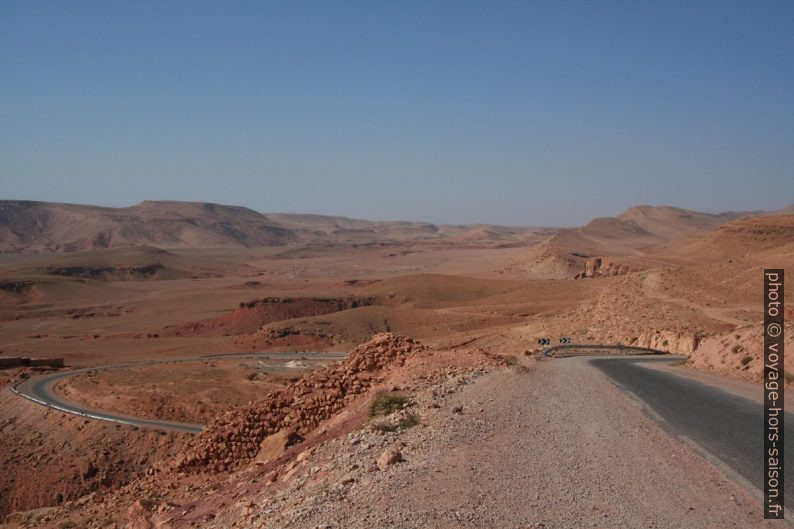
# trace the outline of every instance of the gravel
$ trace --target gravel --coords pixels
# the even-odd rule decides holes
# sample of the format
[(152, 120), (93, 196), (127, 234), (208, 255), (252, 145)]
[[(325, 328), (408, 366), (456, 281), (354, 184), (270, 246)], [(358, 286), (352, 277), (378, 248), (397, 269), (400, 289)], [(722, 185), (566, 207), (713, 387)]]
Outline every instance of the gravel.
[[(420, 424), (407, 430), (380, 433), (366, 427), (320, 446), (245, 505), (245, 510), (231, 509), (219, 515), (208, 527), (299, 528), (395, 528), (446, 527), (509, 528), (680, 528), (781, 527), (780, 523), (763, 521), (760, 506), (743, 488), (726, 477), (689, 445), (668, 435), (635, 403), (581, 359), (535, 361), (529, 370), (505, 369), (446, 377), (415, 396), (411, 411), (420, 415)], [(387, 450), (399, 450), (402, 459), (379, 470), (376, 460)]]

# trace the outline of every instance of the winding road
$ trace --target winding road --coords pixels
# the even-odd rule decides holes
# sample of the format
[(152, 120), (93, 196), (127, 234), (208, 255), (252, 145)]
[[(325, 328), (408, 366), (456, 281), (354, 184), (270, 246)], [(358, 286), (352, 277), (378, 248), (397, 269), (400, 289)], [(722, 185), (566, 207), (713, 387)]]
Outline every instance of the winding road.
[(345, 357), (347, 353), (328, 353), (318, 354), (296, 353), (277, 354), (271, 353), (247, 353), (235, 355), (214, 355), (165, 360), (157, 360), (125, 363), (98, 367), (85, 368), (31, 377), (11, 386), (10, 390), (18, 396), (48, 408), (87, 418), (132, 426), (195, 434), (202, 430), (202, 425), (184, 423), (130, 416), (108, 411), (94, 409), (78, 403), (70, 401), (59, 395), (54, 389), (57, 383), (66, 378), (85, 372), (112, 369), (121, 369), (136, 366), (186, 362), (211, 359), (260, 358), (283, 360), (307, 359), (312, 360), (339, 360)]
[[(763, 451), (763, 406), (759, 402), (677, 373), (673, 370), (653, 368), (678, 361), (681, 356), (633, 356), (597, 357), (587, 360), (589, 364), (603, 373), (630, 397), (640, 402), (654, 419), (673, 435), (693, 444), (719, 467), (732, 473), (746, 484), (756, 495), (760, 495), (763, 473), (762, 457)], [(55, 392), (54, 387), (61, 380), (90, 370), (123, 368), (136, 365), (180, 362), (224, 358), (263, 358), (288, 360), (297, 358), (335, 360), (343, 358), (344, 353), (314, 355), (253, 353), (255, 354), (205, 356), (163, 361), (148, 361), (74, 370), (32, 377), (13, 385), (10, 390), (21, 397), (50, 408), (88, 418), (135, 426), (195, 434), (203, 430), (201, 425), (135, 417), (89, 408), (63, 398)], [(794, 451), (794, 418), (789, 412), (785, 422), (786, 448)], [(794, 486), (786, 487), (786, 500), (789, 505), (794, 505)], [(794, 476), (794, 458), (787, 458), (785, 468), (787, 475)], [(565, 362), (570, 360), (562, 358), (553, 361)], [(567, 345), (566, 350), (575, 348)]]

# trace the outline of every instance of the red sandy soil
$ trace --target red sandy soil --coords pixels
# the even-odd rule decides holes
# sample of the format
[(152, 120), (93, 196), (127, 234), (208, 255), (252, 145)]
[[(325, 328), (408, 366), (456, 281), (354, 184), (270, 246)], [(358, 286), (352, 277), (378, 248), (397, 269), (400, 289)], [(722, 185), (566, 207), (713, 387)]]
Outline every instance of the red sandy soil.
[(189, 435), (130, 428), (54, 412), (19, 398), (4, 390), (0, 395), (0, 459), (3, 463), (0, 481), (0, 514), (62, 504), (91, 492), (106, 492), (143, 475), (154, 463), (175, 452), (187, 439)]
[(381, 334), (357, 348), (342, 362), (306, 375), (286, 388), (272, 393), (262, 400), (218, 416), (196, 439), (188, 453), (178, 460), (177, 467), (182, 470), (191, 469), (225, 471), (257, 455), (261, 443), (268, 436), (287, 429), (301, 436), (311, 433), (321, 422), (329, 419), (377, 385), (381, 384), (391, 369), (404, 365), (407, 359), (424, 351), (424, 346), (412, 340), (389, 334)]
[(117, 369), (89, 371), (63, 380), (56, 387), (56, 391), (69, 399), (96, 409), (114, 411), (121, 414), (196, 424), (204, 424), (216, 415), (258, 399), (274, 390), (282, 387), (301, 375), (305, 369), (317, 367), (317, 362), (297, 362), (307, 366), (302, 368), (279, 367), (273, 368), (265, 367), (266, 360), (236, 358), (227, 360), (219, 359), (128, 367)]
[[(253, 432), (254, 424), (250, 422), (262, 409), (281, 414), (273, 430), (292, 426), (304, 434), (306, 440), (268, 461), (259, 461), (241, 469), (242, 473), (256, 472), (260, 479), (243, 478), (249, 485), (257, 482), (266, 474), (278, 476), (279, 470), (306, 450), (351, 431), (366, 421), (366, 406), (377, 390), (398, 388), (406, 396), (437, 381), (481, 371), (484, 367), (503, 365), (499, 357), (477, 349), (428, 351), (419, 343), (389, 334), (377, 336), (358, 348), (344, 361), (311, 374), (258, 402), (218, 417), (203, 433), (191, 440), (178, 456), (166, 459), (148, 475), (135, 480), (112, 495), (90, 496), (76, 502), (69, 502), (62, 509), (32, 512), (25, 516), (14, 516), (11, 521), (20, 520), (42, 527), (57, 527), (66, 522), (82, 527), (101, 527), (105, 524), (123, 524), (126, 518), (135, 528), (140, 523), (149, 523), (153, 498), (171, 505), (187, 506), (186, 501), (196, 502), (188, 509), (192, 514), (184, 520), (206, 520), (205, 514), (228, 501), (228, 494), (241, 492), (240, 486), (229, 480), (224, 468), (244, 464), (257, 453), (249, 450), (248, 436), (256, 434), (261, 441), (266, 436)], [(349, 384), (350, 392), (334, 393), (339, 385)], [(285, 399), (301, 398), (288, 408), (283, 407)], [(289, 420), (283, 410), (291, 414), (305, 419)]]
[(293, 298), (289, 297), (274, 297), (241, 302), (237, 310), (224, 315), (184, 325), (165, 328), (164, 334), (180, 336), (187, 335), (218, 335), (225, 336), (232, 335), (249, 334), (259, 330), (262, 326), (274, 322), (297, 318), (318, 316), (352, 309), (373, 304), (376, 300), (369, 298), (330, 298), (308, 297)]
[[(690, 355), (690, 367), (753, 380), (758, 376), (763, 268), (794, 270), (794, 216), (772, 216), (731, 219), (733, 215), (711, 216), (669, 208), (636, 208), (614, 219), (600, 219), (581, 229), (549, 232), (492, 227), (435, 227), (421, 223), (379, 223), (313, 216), (263, 216), (255, 212), (177, 205), (159, 238), (170, 249), (124, 248), (60, 255), (1, 256), (0, 263), (0, 355), (64, 357), (68, 366), (96, 366), (148, 359), (175, 359), (210, 354), (262, 351), (349, 351), (378, 333), (391, 332), (421, 340), (448, 369), (466, 365), (468, 357), (490, 362), (480, 348), (502, 355), (521, 356), (541, 338), (571, 337), (573, 342), (640, 344)], [(4, 510), (54, 505), (57, 493), (71, 499), (92, 490), (109, 490), (130, 479), (138, 484), (105, 502), (105, 494), (70, 505), (78, 521), (95, 512), (119, 521), (132, 503), (159, 487), (205, 485), (193, 475), (181, 476), (165, 468), (181, 454), (182, 438), (97, 424), (55, 414), (43, 419), (43, 410), (4, 393), (1, 417)], [(96, 406), (166, 418), (202, 422), (221, 411), (250, 410), (245, 403), (284, 385), (284, 378), (248, 380), (246, 369), (231, 359), (214, 365), (191, 361), (159, 369), (140, 368), (73, 378), (62, 388), (74, 398)], [(319, 445), (361, 423), (366, 398), (374, 388), (364, 384), (341, 404), (307, 422), (300, 434)], [(186, 248), (219, 242), (213, 222), (231, 215), (241, 228), (270, 225), (263, 237), (302, 237), (318, 231), (321, 240), (276, 246), (246, 248), (223, 239), (224, 248)], [(75, 232), (51, 232), (54, 249), (94, 247), (97, 226), (105, 226), (106, 212), (99, 211), (97, 225), (75, 240)], [(441, 363), (411, 372), (408, 362), (378, 382), (419, 387)], [(105, 457), (96, 476), (83, 478), (52, 456), (62, 451), (69, 461)], [(259, 438), (282, 424), (282, 417), (246, 443), (223, 468), (245, 468)], [(170, 205), (142, 204), (132, 213), (160, 221)], [(156, 475), (140, 478), (157, 459), (164, 465)], [(50, 218), (73, 218), (74, 210), (64, 206)], [(154, 502), (132, 509), (146, 519)], [(211, 482), (224, 490), (228, 469)], [(183, 227), (199, 217), (201, 234)], [(149, 231), (125, 241), (151, 242)], [(792, 307), (792, 285), (790, 280), (784, 298)], [(0, 371), (8, 384), (18, 373)], [(62, 510), (52, 520), (65, 520)], [(31, 474), (30, 460), (39, 465)]]
[[(497, 367), (492, 356), (470, 348), (409, 354), (403, 367), (391, 367), (378, 387), (400, 392), (409, 402), (393, 414), (368, 420), (365, 413), (371, 392), (355, 399), (301, 441), (269, 459), (254, 461), (228, 473), (176, 473), (167, 466), (158, 466), (153, 473), (103, 497), (88, 496), (59, 508), (12, 515), (9, 527), (209, 528), (324, 527), (503, 527), (513, 529), (529, 527), (703, 527), (782, 527), (777, 521), (762, 521), (753, 497), (685, 443), (668, 435), (606, 379), (575, 358), (568, 363), (527, 361), (529, 366)], [(561, 408), (566, 410), (568, 421), (556, 420)], [(399, 426), (412, 416), (411, 426)], [(223, 431), (236, 432), (229, 423)], [(200, 447), (207, 438), (196, 440)]]

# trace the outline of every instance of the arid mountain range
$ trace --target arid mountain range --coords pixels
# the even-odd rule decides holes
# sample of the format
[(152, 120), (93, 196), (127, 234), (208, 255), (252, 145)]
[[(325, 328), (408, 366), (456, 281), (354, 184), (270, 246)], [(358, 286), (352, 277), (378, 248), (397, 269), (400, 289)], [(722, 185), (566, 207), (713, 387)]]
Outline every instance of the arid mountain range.
[(523, 242), (547, 235), (552, 230), (541, 228), (519, 228), (484, 225), (457, 226), (453, 225), (436, 225), (424, 222), (371, 221), (332, 216), (300, 214), (261, 214), (248, 208), (205, 203), (158, 201), (146, 201), (131, 207), (119, 208), (27, 201), (0, 201), (0, 252), (70, 252), (129, 246), (148, 245), (164, 248), (248, 248), (280, 246), (291, 244), (359, 244), (432, 240), (437, 241), (512, 243)]
[(304, 244), (360, 244), (414, 242), (442, 242), (483, 245), (524, 245), (540, 242), (550, 236), (549, 245), (563, 247), (574, 246), (581, 252), (598, 254), (609, 246), (610, 252), (631, 250), (676, 239), (683, 236), (704, 234), (723, 223), (743, 216), (767, 213), (758, 211), (711, 214), (663, 206), (636, 206), (615, 217), (599, 218), (576, 230), (536, 227), (513, 227), (481, 224), (455, 225), (400, 221), (372, 221), (333, 216), (257, 212), (248, 208), (207, 203), (164, 201), (145, 201), (131, 207), (117, 208), (32, 201), (0, 201), (0, 252), (69, 252), (143, 245), (165, 248), (250, 248)]
[[(690, 377), (731, 376), (717, 385), (757, 384), (763, 373), (763, 269), (794, 269), (794, 215), (791, 208), (772, 212), (703, 213), (664, 206), (638, 206), (574, 229), (436, 225), (419, 222), (381, 222), (315, 215), (261, 214), (246, 208), (186, 202), (147, 202), (123, 209), (6, 200), (0, 205), (0, 355), (7, 361), (63, 359), (67, 368), (86, 368), (53, 385), (51, 392), (90, 409), (152, 420), (206, 425), (206, 433), (195, 437), (180, 432), (126, 427), (59, 413), (5, 391), (0, 395), (0, 527), (172, 527), (272, 527), (317, 528), (323, 519), (365, 520), (363, 527), (395, 526), (394, 520), (422, 519), (406, 527), (437, 526), (414, 508), (440, 478), (446, 490), (463, 491), (474, 480), (459, 469), (494, 469), (476, 479), (496, 488), (514, 485), (508, 466), (522, 465), (518, 476), (552, 475), (572, 457), (556, 450), (534, 451), (540, 435), (552, 435), (554, 447), (587, 446), (605, 457), (581, 479), (587, 488), (627, 453), (637, 453), (634, 466), (643, 468), (648, 453), (658, 453), (663, 433), (608, 381), (578, 359), (550, 360), (536, 349), (539, 338), (569, 338), (574, 344), (623, 344), (680, 353), (686, 366), (669, 367)], [(669, 445), (654, 475), (674, 461), (682, 468), (672, 490), (714, 498), (715, 477), (691, 485), (692, 464), (707, 476), (708, 463)], [(370, 506), (340, 502), (329, 490), (405, 506), (406, 514), (394, 519), (358, 518)], [(383, 418), (370, 418), (367, 406), (383, 389), (405, 395), (412, 404)], [(0, 369), (0, 388), (47, 374), (37, 365)], [(712, 515), (705, 498), (694, 512), (685, 507), (674, 526), (723, 527), (702, 522)], [(578, 430), (548, 430), (560, 402), (573, 414)], [(394, 491), (407, 491), (420, 474), (428, 476), (413, 496), (394, 502)], [(380, 460), (399, 441), (405, 459), (388, 466)], [(324, 497), (312, 518), (297, 520), (295, 505), (312, 505)], [(787, 348), (791, 348), (792, 288), (786, 291)], [(545, 505), (541, 519), (554, 519), (566, 496)], [(589, 526), (594, 509), (588, 503), (577, 522), (559, 527)], [(297, 432), (278, 411), (286, 406), (296, 411)], [(534, 460), (503, 458), (518, 444)], [(740, 498), (742, 491), (723, 481), (718, 492)], [(637, 432), (656, 432), (637, 450)], [(637, 495), (633, 505), (644, 505), (652, 490)], [(465, 437), (474, 451), (460, 451), (460, 433)], [(338, 367), (331, 363), (350, 351), (350, 360)], [(666, 495), (663, 509), (684, 500)], [(623, 475), (610, 486), (622, 492)], [(652, 526), (648, 522), (604, 526)], [(437, 513), (435, 497), (426, 512)], [(739, 510), (724, 514), (741, 521)]]

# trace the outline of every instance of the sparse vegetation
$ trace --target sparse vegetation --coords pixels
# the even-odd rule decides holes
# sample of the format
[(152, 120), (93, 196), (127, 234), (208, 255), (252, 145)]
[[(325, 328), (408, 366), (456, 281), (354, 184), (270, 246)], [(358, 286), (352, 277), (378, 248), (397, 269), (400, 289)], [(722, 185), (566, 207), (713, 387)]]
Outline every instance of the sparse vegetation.
[(518, 363), (518, 358), (514, 355), (504, 355), (503, 358), (505, 362), (509, 365), (517, 365)]
[(387, 432), (395, 432), (395, 431), (408, 429), (417, 425), (421, 422), (419, 418), (416, 414), (410, 413), (405, 416), (406, 417), (401, 418), (397, 424), (393, 424), (385, 422), (374, 423), (372, 426), (376, 431)]
[(408, 401), (407, 397), (399, 393), (382, 391), (377, 393), (373, 398), (369, 408), (369, 416), (372, 417), (385, 416), (401, 409)]
[(398, 426), (401, 429), (407, 429), (417, 425), (420, 423), (420, 419), (416, 414), (410, 413), (403, 418), (399, 421)]
[[(568, 260), (550, 260), (535, 268), (534, 259), (546, 259), (546, 251), (568, 256), (567, 246), (556, 247), (551, 244), (578, 245), (577, 238), (552, 237), (548, 245), (539, 245), (543, 253), (514, 249), (508, 235), (497, 232), (493, 241), (487, 229), (458, 248), (449, 241), (439, 245), (440, 256), (424, 239), (418, 245), (419, 252), (407, 259), (391, 258), (392, 246), (413, 252), (413, 243), (367, 243), (369, 235), (356, 229), (355, 240), (362, 243), (361, 250), (353, 251), (343, 244), (324, 245), (256, 251), (256, 259), (250, 251), (226, 252), (222, 267), (217, 250), (208, 251), (206, 265), (201, 259), (205, 257), (196, 250), (196, 265), (174, 261), (190, 275), (195, 272), (197, 283), (184, 280), (147, 283), (137, 280), (125, 289), (122, 284), (96, 281), (55, 283), (49, 278), (23, 296), (0, 290), (2, 307), (25, 317), (13, 324), (12, 334), (2, 345), (4, 355), (41, 350), (46, 357), (61, 349), (67, 351), (66, 362), (96, 357), (98, 366), (72, 379), (75, 388), (80, 382), (84, 391), (74, 392), (75, 397), (85, 396), (98, 405), (108, 403), (117, 413), (136, 414), (183, 422), (211, 424), (211, 417), (231, 411), (234, 422), (220, 424), (218, 437), (211, 431), (201, 436), (201, 451), (183, 447), (185, 434), (143, 428), (118, 426), (118, 434), (111, 426), (100, 423), (88, 428), (89, 419), (73, 418), (62, 422), (60, 414), (50, 412), (42, 427), (47, 436), (30, 437), (27, 432), (28, 420), (11, 422), (16, 413), (10, 406), (0, 419), (9, 431), (9, 438), (21, 446), (3, 446), (0, 455), (13, 466), (6, 480), (21, 508), (36, 508), (40, 498), (51, 498), (57, 490), (67, 498), (77, 498), (95, 490), (108, 497), (107, 505), (119, 519), (126, 517), (126, 511), (115, 509), (120, 503), (110, 496), (118, 493), (125, 498), (146, 500), (151, 492), (164, 493), (138, 514), (151, 516), (150, 507), (162, 506), (162, 516), (180, 516), (181, 509), (168, 503), (220, 491), (213, 500), (228, 500), (238, 492), (227, 486), (226, 477), (237, 479), (238, 464), (243, 464), (261, 450), (261, 439), (291, 427), (297, 417), (309, 432), (335, 413), (344, 413), (331, 423), (346, 426), (355, 422), (362, 431), (354, 433), (349, 443), (330, 442), (315, 451), (313, 447), (305, 450), (306, 464), (301, 464), (291, 480), (298, 485), (320, 468), (342, 455), (353, 454), (355, 459), (340, 466), (332, 465), (326, 476), (318, 475), (317, 487), (306, 487), (312, 495), (321, 490), (336, 491), (354, 498), (372, 483), (385, 483), (387, 490), (427, 461), (429, 470), (445, 471), (455, 480), (470, 478), (470, 472), (457, 473), (459, 462), (479, 464), (476, 477), (486, 484), (498, 476), (492, 471), (509, 469), (509, 465), (499, 466), (501, 449), (492, 457), (472, 460), (466, 451), (449, 460), (435, 458), (447, 448), (482, 441), (482, 446), (506, 448), (527, 440), (519, 449), (530, 448), (538, 438), (553, 448), (569, 441), (555, 435), (571, 433), (552, 428), (553, 437), (544, 435), (544, 416), (556, 406), (551, 391), (567, 389), (546, 377), (561, 375), (578, 382), (571, 374), (575, 361), (547, 361), (531, 366), (542, 376), (517, 377), (531, 363), (520, 357), (533, 352), (530, 338), (541, 331), (552, 337), (563, 332), (586, 343), (646, 345), (653, 342), (666, 349), (692, 352), (691, 358), (676, 357), (672, 364), (681, 370), (713, 368), (717, 373), (755, 380), (763, 369), (763, 358), (749, 343), (757, 343), (758, 315), (756, 310), (713, 310), (703, 316), (696, 314), (710, 290), (719, 294), (712, 305), (722, 307), (742, 307), (746, 296), (742, 283), (725, 289), (732, 272), (719, 267), (691, 268), (686, 259), (674, 260), (681, 272), (658, 272), (651, 260), (636, 259), (638, 266), (653, 265), (652, 271), (637, 270), (621, 278), (604, 278), (586, 282), (563, 279), (568, 272)], [(403, 365), (399, 357), (392, 365), (391, 354), (402, 354), (402, 347), (390, 345), (391, 339), (370, 349), (356, 366), (366, 373), (338, 371), (339, 378), (310, 378), (304, 372), (330, 364), (342, 354), (315, 355), (320, 352), (346, 352), (356, 343), (383, 328), (390, 330), (392, 322), (400, 332), (429, 338), (431, 347)], [(73, 517), (78, 527), (87, 526), (85, 517), (95, 517), (100, 524), (104, 513), (89, 511), (100, 502), (67, 503), (50, 523), (57, 529), (57, 524)], [(409, 463), (383, 475), (369, 472), (375, 456), (403, 443)], [(111, 349), (113, 359), (123, 362), (139, 358), (170, 358), (172, 353), (159, 353), (173, 350), (173, 357), (186, 357), (187, 362), (165, 363), (154, 367), (145, 365), (113, 371), (103, 366)], [(153, 479), (140, 476), (161, 463), (188, 460), (200, 474), (183, 481), (170, 471)], [(529, 410), (541, 406), (520, 428), (499, 428), (510, 423), (511, 416), (500, 417), (497, 412), (506, 404), (519, 401)], [(233, 310), (242, 285), (258, 289), (246, 291), (262, 295), (266, 293), (302, 293), (306, 298), (268, 298), (261, 301), (241, 303), (242, 312)], [(238, 525), (247, 525), (250, 517), (260, 513), (259, 502), (271, 500), (260, 496), (259, 486), (246, 486), (239, 494), (256, 493), (254, 506), (243, 505), (246, 519), (240, 518)], [(83, 457), (103, 467), (96, 480), (74, 472), (74, 465), (64, 465), (63, 460), (79, 462), (81, 470)], [(525, 476), (556, 469), (565, 459), (548, 460), (536, 457)], [(275, 390), (279, 396), (270, 401), (289, 408), (289, 422), (284, 414), (257, 402)], [(611, 442), (627, 440), (610, 436), (600, 439), (585, 436), (575, 441), (593, 442), (592, 453)], [(384, 279), (368, 279), (348, 285), (358, 290), (346, 290), (349, 282), (340, 283), (346, 273), (361, 273)], [(46, 309), (51, 318), (29, 318), (27, 308), (51, 302), (53, 307)], [(71, 307), (82, 306), (80, 325), (70, 329)], [(587, 406), (576, 406), (574, 419), (591, 419)], [(92, 443), (100, 431), (108, 432), (110, 443)], [(455, 431), (454, 446), (443, 445), (450, 439), (442, 429), (451, 428)], [(363, 268), (356, 266), (364, 257), (371, 255), (377, 257)], [(154, 304), (151, 310), (143, 310), (140, 301), (144, 296)], [(683, 299), (671, 301), (657, 294), (663, 290)], [(527, 241), (547, 240), (546, 231), (532, 235)], [(164, 343), (152, 343), (154, 329), (163, 334)], [(538, 514), (530, 509), (525, 513), (514, 512), (534, 521)], [(274, 465), (290, 465), (294, 459), (292, 453)], [(657, 281), (676, 281), (673, 288), (655, 286)], [(568, 393), (578, 398), (597, 394), (583, 393), (575, 388)], [(794, 381), (794, 371), (780, 373), (787, 383)], [(727, 323), (738, 319), (747, 322), (737, 330)], [(156, 259), (182, 259), (175, 254), (162, 253)], [(526, 277), (544, 277), (546, 273), (559, 278), (524, 281)], [(340, 514), (333, 508), (330, 512), (319, 512), (318, 518)], [(240, 352), (227, 358), (213, 355), (225, 351)], [(201, 484), (199, 489), (181, 489), (188, 482)], [(117, 315), (128, 315), (115, 322), (106, 317), (112, 312)], [(498, 368), (488, 350), (502, 355), (496, 357), (503, 368)], [(363, 421), (353, 421), (354, 413), (368, 414)], [(73, 346), (63, 347), (59, 336), (70, 339)], [(254, 273), (262, 282), (241, 281)], [(498, 499), (504, 483), (490, 491)], [(281, 483), (281, 470), (274, 469), (275, 483)], [(115, 259), (112, 248), (98, 254)], [(202, 468), (207, 468), (213, 477), (204, 481)], [(171, 498), (170, 486), (172, 477), (178, 487)], [(24, 470), (32, 463), (38, 465), (34, 474)], [(325, 433), (315, 430), (318, 441), (324, 443)], [(221, 281), (207, 274), (216, 267)], [(34, 343), (23, 342), (48, 336), (49, 332), (50, 339)], [(16, 371), (0, 372), (11, 381)], [(91, 324), (85, 322), (89, 310), (95, 316)], [(20, 378), (39, 371), (31, 366)], [(70, 252), (69, 259), (88, 259), (80, 255)], [(285, 497), (285, 508), (291, 508), (293, 498)], [(538, 383), (528, 392), (517, 388)], [(122, 524), (110, 518), (103, 526)], [(280, 492), (287, 490), (279, 485), (268, 489)], [(653, 253), (662, 260), (658, 269), (666, 267), (663, 256)], [(513, 437), (504, 440), (501, 430), (505, 430)], [(124, 488), (121, 484), (131, 481), (137, 486)], [(540, 437), (526, 436), (526, 431), (537, 432)], [(489, 279), (472, 279), (482, 272)], [(274, 508), (275, 518), (267, 522), (281, 523)], [(339, 298), (313, 298), (322, 295), (335, 295)], [(206, 486), (217, 477), (220, 485)], [(662, 503), (674, 497), (659, 495)], [(407, 237), (410, 230), (402, 230), (399, 237)], [(334, 224), (329, 224), (328, 233), (335, 233)], [(748, 266), (759, 267), (757, 257)], [(712, 263), (715, 255), (707, 254), (707, 262)], [(581, 479), (599, 477), (592, 472)], [(372, 240), (380, 240), (380, 233), (371, 235)], [(283, 389), (289, 383), (298, 383), (295, 387)], [(69, 445), (64, 444), (64, 435), (69, 435)], [(594, 420), (593, 425), (612, 423)], [(338, 497), (335, 493), (326, 498), (331, 501)], [(495, 269), (505, 276), (495, 278)], [(63, 497), (52, 504), (63, 505)], [(490, 373), (478, 382), (479, 374)], [(611, 406), (603, 413), (615, 413)], [(320, 221), (312, 217), (310, 226)], [(197, 354), (213, 354), (189, 359)], [(451, 264), (436, 266), (442, 260)], [(304, 377), (313, 383), (300, 383)], [(231, 507), (237, 510), (237, 497)], [(311, 519), (312, 526), (322, 522)], [(586, 505), (586, 517), (592, 514)], [(469, 255), (469, 245), (476, 250)], [(117, 329), (123, 319), (122, 332)], [(386, 232), (385, 241), (393, 236)], [(376, 388), (385, 390), (375, 395)], [(290, 366), (282, 366), (288, 358)], [(62, 472), (67, 481), (60, 481)], [(198, 519), (198, 512), (189, 516)], [(291, 351), (285, 356), (279, 351)], [(395, 432), (384, 436), (380, 432)]]

